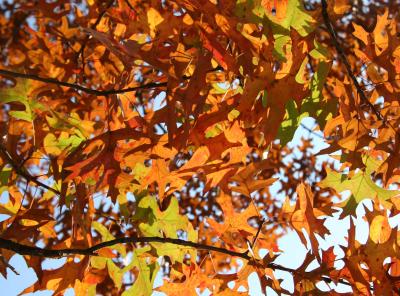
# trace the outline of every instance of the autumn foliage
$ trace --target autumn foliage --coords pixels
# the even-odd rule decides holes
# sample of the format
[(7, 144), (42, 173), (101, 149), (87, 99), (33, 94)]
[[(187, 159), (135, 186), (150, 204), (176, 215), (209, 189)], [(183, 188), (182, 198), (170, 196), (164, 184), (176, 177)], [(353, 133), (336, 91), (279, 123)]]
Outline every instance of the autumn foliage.
[[(400, 290), (400, 239), (395, 216), (400, 213), (399, 191), (400, 177), (400, 26), (399, 1), (364, 1), (234, 0), (54, 0), (0, 1), (0, 273), (7, 278), (7, 272), (19, 272), (8, 262), (15, 253), (21, 254), (37, 275), (38, 281), (22, 293), (49, 289), (59, 296), (71, 287), (77, 295), (151, 295), (154, 290), (170, 295), (196, 295), (205, 291), (214, 295), (247, 295), (249, 290), (248, 275), (255, 273), (263, 291), (300, 295), (352, 293), (356, 295), (398, 295)], [(275, 262), (283, 255), (277, 241), (294, 230), (308, 253), (295, 269)], [(337, 229), (327, 226), (327, 220), (345, 221), (347, 234), (340, 244), (330, 239)], [(64, 258), (62, 266), (53, 270), (43, 269), (47, 257)], [(289, 144), (298, 128), (308, 129), (298, 147)], [(369, 229), (359, 242), (356, 217), (363, 219)], [(313, 141), (307, 135), (319, 136), (326, 146), (315, 155)], [(305, 117), (314, 117), (316, 126), (301, 127)], [(162, 279), (163, 285), (154, 285), (157, 277)]]

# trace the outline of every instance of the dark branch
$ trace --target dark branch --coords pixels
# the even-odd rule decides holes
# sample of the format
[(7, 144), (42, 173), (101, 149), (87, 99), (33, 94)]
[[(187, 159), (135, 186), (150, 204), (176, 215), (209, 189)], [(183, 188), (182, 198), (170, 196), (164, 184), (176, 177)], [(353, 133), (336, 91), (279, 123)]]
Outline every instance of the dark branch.
[(370, 107), (379, 120), (382, 120), (384, 125), (391, 128), (394, 132), (396, 136), (400, 139), (400, 133), (393, 125), (390, 121), (386, 120), (370, 101), (369, 101), (364, 92), (362, 88), (352, 70), (344, 51), (340, 45), (337, 38), (328, 14), (327, 9), (327, 4), (326, 0), (321, 0), (322, 8), (322, 15), (329, 34), (338, 53), (340, 58), (345, 66), (346, 69), (349, 76), (353, 82), (362, 101)]
[(302, 123), (300, 123), (300, 126), (311, 134), (312, 134), (322, 139), (325, 139), (325, 137), (320, 134), (317, 133), (313, 130)]
[[(179, 239), (156, 237), (123, 237), (100, 243), (88, 248), (83, 248), (77, 249), (73, 248), (56, 250), (54, 249), (48, 249), (24, 245), (13, 241), (2, 238), (0, 238), (0, 249), (6, 249), (17, 253), (21, 255), (37, 256), (42, 257), (54, 257), (58, 258), (73, 255), (78, 255), (97, 256), (96, 251), (97, 251), (103, 248), (123, 243), (150, 243), (152, 242), (169, 243), (177, 245), (191, 247), (200, 250), (204, 250), (217, 252), (232, 256), (241, 258), (249, 261), (255, 259), (246, 253), (242, 253), (219, 247), (212, 246)], [(278, 265), (270, 262), (267, 267), (273, 268), (289, 272), (295, 272), (295, 270)]]
[[(78, 61), (79, 57), (82, 56), (82, 67), (83, 69), (85, 65), (84, 56), (84, 51), (87, 43), (90, 37), (91, 36), (86, 36), (85, 40), (83, 41), (80, 49), (77, 54), (76, 60)], [(91, 27), (93, 29), (95, 29), (100, 22), (103, 17), (109, 8), (113, 5), (114, 1), (115, 0), (111, 0), (107, 5), (105, 8), (99, 15), (95, 22)]]
[(337, 51), (341, 60), (345, 66), (346, 70), (354, 85), (361, 99), (364, 103), (368, 105), (375, 114), (379, 120), (383, 120), (383, 118), (379, 111), (375, 107), (368, 99), (365, 94), (362, 88), (352, 70), (344, 51), (340, 45), (328, 14), (327, 8), (327, 4), (326, 0), (321, 0), (322, 8), (322, 14), (325, 26), (327, 27), (328, 32)]
[(32, 182), (39, 186), (52, 192), (58, 195), (60, 195), (60, 191), (57, 190), (47, 185), (40, 181), (35, 177), (33, 176), (25, 169), (17, 164), (11, 156), (4, 145), (0, 142), (0, 153), (4, 158), (12, 167), (17, 174), (27, 180), (27, 182)]
[[(100, 243), (88, 248), (83, 248), (75, 249), (77, 248), (61, 249), (56, 250), (54, 249), (48, 249), (24, 245), (13, 241), (2, 238), (0, 238), (0, 249), (5, 249), (24, 255), (46, 257), (53, 257), (58, 258), (73, 255), (97, 256), (96, 251), (97, 251), (105, 247), (109, 247), (117, 244), (134, 243), (149, 243), (154, 242), (165, 243), (169, 243), (177, 245), (191, 247), (200, 250), (213, 251), (232, 256), (241, 258), (248, 261), (250, 265), (256, 265), (265, 268), (270, 268), (291, 273), (299, 273), (294, 269), (288, 268), (271, 262), (264, 264), (256, 260), (246, 252), (242, 253), (219, 247), (172, 238), (152, 237), (123, 237)], [(321, 279), (327, 282), (333, 281), (327, 276), (322, 274)], [(351, 286), (351, 284), (343, 280), (339, 279), (338, 282), (342, 284)], [(307, 277), (306, 273), (301, 275)]]
[(0, 75), (11, 77), (28, 79), (32, 80), (39, 81), (60, 86), (69, 87), (76, 90), (79, 90), (83, 92), (97, 96), (104, 96), (116, 94), (120, 94), (124, 93), (138, 91), (136, 90), (151, 89), (161, 87), (167, 87), (167, 82), (157, 83), (153, 82), (134, 87), (124, 88), (125, 89), (98, 90), (85, 87), (81, 85), (60, 81), (56, 79), (52, 78), (46, 78), (31, 74), (26, 74), (0, 69)]
[(265, 220), (263, 217), (260, 221), (256, 234), (253, 239), (252, 244), (251, 242), (251, 247), (253, 248), (257, 240), (261, 230), (265, 222)]
[(135, 12), (137, 11), (134, 9), (134, 8), (131, 4), (129, 0), (125, 0), (125, 2), (129, 8)]
[(242, 253), (219, 247), (212, 246), (179, 239), (156, 237), (124, 237), (118, 238), (97, 244), (91, 247), (83, 249), (77, 249), (73, 248), (56, 250), (54, 249), (47, 249), (20, 244), (0, 237), (0, 248), (13, 251), (21, 255), (25, 255), (47, 257), (63, 257), (71, 255), (84, 255), (95, 256), (97, 251), (105, 247), (112, 246), (116, 244), (135, 243), (149, 243), (153, 242), (168, 243), (184, 246), (195, 248), (199, 250), (204, 250), (213, 251), (232, 256), (239, 257), (246, 260), (253, 259), (246, 253)]

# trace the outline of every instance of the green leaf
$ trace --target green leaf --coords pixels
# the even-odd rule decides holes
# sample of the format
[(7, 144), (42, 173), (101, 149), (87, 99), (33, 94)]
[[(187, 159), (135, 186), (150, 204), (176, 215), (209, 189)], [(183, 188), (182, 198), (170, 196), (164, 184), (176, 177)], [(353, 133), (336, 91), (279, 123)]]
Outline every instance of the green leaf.
[(250, 22), (251, 23), (260, 23), (262, 22), (265, 15), (265, 10), (263, 6), (261, 4), (262, 0), (237, 0), (236, 2), (235, 11), (235, 15), (246, 23)]
[(213, 83), (212, 86), (214, 90), (214, 92), (212, 93), (219, 94), (225, 94), (229, 89), (229, 84), (228, 86), (223, 83)]
[(305, 84), (307, 82), (304, 78), (308, 73), (307, 67), (308, 61), (309, 60), (307, 56), (303, 61), (300, 67), (298, 72), (295, 77), (296, 82), (300, 84)]
[(177, 238), (177, 230), (186, 230), (190, 222), (186, 216), (179, 214), (179, 207), (178, 200), (172, 196), (169, 207), (165, 211), (161, 211), (159, 207), (155, 198), (151, 196), (147, 196), (140, 201), (138, 206), (139, 210), (150, 210), (150, 217), (149, 215), (147, 223), (141, 223), (139, 227), (144, 236), (164, 236), (170, 238)]
[(302, 37), (305, 37), (315, 29), (316, 22), (310, 14), (306, 12), (303, 6), (301, 1), (295, 0), (289, 0), (288, 3), (285, 18), (279, 20), (276, 16), (270, 15), (269, 17), (272, 21), (278, 24), (289, 31), (291, 27), (296, 30)]
[(314, 39), (314, 49), (310, 51), (310, 56), (318, 60), (325, 60), (327, 59), (329, 54), (328, 49)]
[[(150, 196), (147, 196), (139, 201), (138, 208), (135, 214), (136, 219), (140, 220), (139, 229), (144, 236), (154, 236), (172, 238), (177, 238), (178, 230), (186, 232), (189, 240), (193, 241), (197, 241), (197, 232), (193, 228), (187, 217), (179, 214), (179, 206), (177, 198), (172, 197), (168, 208), (164, 211), (160, 210), (155, 198)], [(169, 256), (172, 262), (182, 262), (186, 253), (191, 253), (192, 258), (195, 258), (195, 254), (190, 248), (186, 247), (178, 246), (174, 244), (155, 243), (151, 243), (159, 256)]]
[(8, 190), (8, 182), (10, 177), (12, 173), (12, 169), (10, 168), (3, 167), (2, 171), (0, 173), (0, 194), (4, 193), (3, 192)]
[(341, 213), (339, 218), (343, 218), (356, 212), (355, 211), (355, 210), (358, 204), (353, 195), (351, 195), (348, 199), (343, 202), (342, 207), (342, 213)]
[(73, 150), (81, 144), (85, 139), (84, 137), (81, 137), (77, 135), (71, 135), (66, 132), (62, 132), (58, 138), (53, 134), (49, 133), (45, 136), (44, 141), (44, 146), (46, 153), (54, 155), (58, 155), (62, 153), (62, 151), (66, 149)]
[(9, 112), (10, 116), (11, 116), (17, 119), (32, 122), (34, 118), (34, 114), (33, 109), (44, 109), (43, 105), (33, 100), (29, 95), (30, 84), (28, 80), (17, 79), (17, 83), (15, 87), (11, 88), (4, 88), (0, 90), (0, 102), (2, 103), (19, 102), (25, 106), (25, 111), (13, 111), (13, 110)]
[(379, 166), (384, 161), (379, 161), (370, 157), (364, 157), (363, 160), (366, 166), (365, 171), (360, 171), (351, 177), (346, 174), (342, 174), (334, 171), (328, 168), (326, 169), (327, 175), (325, 179), (318, 183), (321, 188), (333, 188), (339, 193), (350, 189), (352, 195), (342, 206), (346, 211), (346, 213), (354, 213), (357, 206), (362, 200), (370, 198), (371, 199), (376, 197), (381, 200), (384, 201), (388, 200), (393, 197), (400, 194), (400, 191), (396, 190), (388, 190), (380, 187), (371, 179), (371, 175)]
[(206, 138), (212, 138), (217, 136), (223, 132), (223, 128), (221, 124), (219, 123), (217, 123), (210, 128), (206, 130), (205, 135)]
[(127, 218), (129, 218), (131, 215), (132, 214), (130, 208), (129, 210), (128, 203), (127, 194), (120, 194), (117, 196), (117, 200), (122, 217)]
[(317, 70), (314, 74), (311, 83), (310, 87), (311, 91), (311, 95), (302, 102), (301, 113), (305, 112), (309, 116), (314, 117), (321, 128), (325, 128), (324, 127), (328, 119), (332, 118), (337, 111), (337, 100), (324, 101), (322, 93), (326, 79), (330, 69), (330, 65), (325, 62), (320, 62), (318, 65)]
[(1, 186), (6, 186), (8, 183), (9, 177), (11, 176), (12, 170), (11, 168), (3, 168), (1, 172), (0, 173), (0, 182)]
[(88, 138), (93, 130), (94, 123), (90, 121), (80, 119), (79, 115), (75, 113), (67, 114), (62, 114), (53, 110), (48, 110), (53, 116), (46, 116), (47, 122), (51, 128), (71, 133), (71, 130), (75, 134), (80, 138), (84, 138), (84, 139)]
[(288, 36), (289, 32), (285, 30), (284, 30), (274, 34), (274, 38), (275, 40), (273, 53), (274, 57), (280, 61), (285, 62), (287, 61), (285, 52), (290, 52), (291, 50), (291, 38)]
[(280, 139), (282, 145), (286, 145), (290, 141), (291, 141), (302, 119), (306, 117), (314, 117), (321, 128), (325, 126), (327, 120), (331, 118), (336, 112), (337, 107), (336, 100), (332, 100), (328, 102), (323, 102), (322, 91), (327, 76), (329, 72), (329, 65), (324, 62), (319, 62), (317, 70), (314, 74), (310, 85), (311, 95), (303, 100), (299, 111), (296, 104), (293, 100), (289, 100), (286, 104), (286, 113), (279, 130), (277, 138)]
[(137, 181), (141, 182), (142, 179), (147, 176), (149, 172), (151, 169), (151, 167), (148, 167), (143, 164), (144, 163), (138, 162), (137, 162), (134, 167), (132, 171), (132, 172), (135, 177), (134, 177)]
[(265, 109), (267, 106), (268, 95), (266, 90), (263, 91), (262, 100), (262, 105)]
[(123, 271), (117, 266), (115, 264), (111, 259), (107, 259), (107, 266), (108, 272), (110, 276), (118, 290), (121, 288), (122, 283)]
[(143, 257), (144, 253), (150, 251), (150, 246), (143, 248), (139, 249), (135, 249), (133, 253), (133, 258), (132, 262), (128, 266), (123, 269), (123, 273), (129, 270), (134, 266), (138, 267), (139, 272), (137, 277), (133, 285), (128, 289), (122, 293), (122, 296), (150, 295), (152, 294), (155, 279), (160, 268), (158, 262), (149, 263), (146, 258)]
[(303, 6), (301, 2), (296, 0), (289, 0), (287, 7), (286, 14), (283, 19), (273, 15), (267, 14), (270, 22), (269, 24), (272, 30), (275, 41), (274, 46), (274, 56), (281, 61), (286, 62), (286, 56), (285, 51), (290, 51), (291, 43), (290, 32), (291, 28), (295, 29), (302, 37), (304, 37), (311, 33), (316, 27), (316, 22), (312, 16), (305, 11)]
[[(92, 224), (92, 228), (99, 232), (102, 237), (102, 242), (109, 241), (115, 239), (115, 238), (104, 225), (96, 221), (93, 221)], [(110, 246), (109, 248), (117, 250), (121, 255), (125, 257), (126, 255), (126, 251), (125, 247), (121, 244), (117, 244), (113, 246)]]
[(299, 113), (297, 109), (296, 104), (293, 100), (289, 100), (286, 104), (286, 113), (284, 118), (278, 131), (278, 135), (277, 137), (280, 141), (282, 145), (286, 145), (289, 141), (291, 141), (293, 137), (295, 132), (297, 129), (299, 124), (303, 118), (308, 116), (308, 113)]
[(20, 120), (23, 120), (31, 122), (33, 121), (33, 117), (32, 112), (29, 106), (30, 105), (25, 105), (26, 109), (26, 111), (10, 111), (9, 114), (13, 117)]
[(237, 109), (233, 109), (228, 113), (228, 117), (227, 115), (229, 121), (233, 121), (240, 115), (240, 111), (236, 110)]
[[(158, 256), (168, 256), (171, 260), (172, 265), (176, 262), (184, 263), (183, 262), (185, 258), (186, 254), (190, 254), (192, 261), (195, 261), (197, 257), (197, 250), (194, 248), (190, 248), (190, 247), (173, 244), (167, 243), (157, 243), (150, 243), (156, 250)], [(189, 241), (194, 241), (194, 242), (198, 241), (198, 231), (194, 230), (191, 224), (189, 224), (189, 228), (187, 232), (187, 237)]]

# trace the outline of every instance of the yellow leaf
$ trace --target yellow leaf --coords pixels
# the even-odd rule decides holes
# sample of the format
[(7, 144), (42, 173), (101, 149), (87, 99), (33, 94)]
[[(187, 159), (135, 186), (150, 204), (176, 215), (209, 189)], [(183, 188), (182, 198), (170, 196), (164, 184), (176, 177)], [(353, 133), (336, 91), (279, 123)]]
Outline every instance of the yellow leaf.
[(373, 83), (381, 83), (387, 80), (388, 79), (384, 77), (388, 75), (380, 69), (378, 67), (375, 63), (372, 63), (368, 65), (367, 68), (366, 73), (367, 71), (368, 76)]
[(368, 33), (369, 32), (365, 31), (363, 27), (354, 23), (353, 24), (354, 30), (353, 35), (360, 40), (366, 45), (368, 45)]
[(163, 18), (159, 12), (155, 9), (154, 8), (150, 8), (147, 13), (148, 23), (151, 33), (151, 37), (154, 37), (155, 35), (155, 30), (158, 25), (162, 23), (164, 19)]
[(340, 15), (341, 15), (347, 12), (351, 7), (348, 0), (337, 0), (335, 1), (334, 2), (334, 10), (335, 14)]
[(302, 230), (304, 227), (308, 234), (310, 232), (310, 228), (305, 215), (304, 211), (300, 210), (298, 210), (294, 212), (291, 218), (291, 222), (293, 226), (298, 232), (302, 232)]
[(20, 224), (24, 226), (34, 226), (40, 224), (37, 221), (29, 219), (21, 219), (19, 220), (19, 224)]
[(382, 15), (377, 17), (377, 23), (375, 28), (372, 34), (373, 34), (374, 39), (375, 43), (375, 51), (377, 56), (378, 56), (384, 51), (388, 48), (389, 36), (387, 31), (388, 19), (388, 11), (387, 9), (383, 16)]
[(113, 258), (117, 257), (115, 253), (112, 252), (112, 249), (108, 248), (103, 248), (99, 250), (97, 253), (99, 256), (109, 258)]
[(190, 15), (189, 14), (185, 14), (184, 18), (183, 16), (183, 21), (186, 25), (191, 26), (194, 22)]
[(57, 146), (57, 139), (55, 135), (51, 133), (50, 133), (46, 135), (44, 139), (44, 149), (47, 154), (52, 155), (57, 155), (61, 154), (62, 150)]
[(40, 227), (39, 228), (39, 229), (43, 234), (46, 238), (56, 238), (57, 236), (57, 234), (54, 229), (55, 227), (56, 221), (50, 221), (44, 225)]
[(119, 37), (123, 35), (124, 34), (126, 30), (126, 26), (124, 24), (118, 23), (116, 27), (114, 32), (115, 36)]
[(378, 244), (381, 244), (386, 242), (390, 237), (392, 229), (391, 228), (387, 217), (382, 215), (377, 215), (379, 216), (374, 217), (371, 223), (370, 228), (370, 237), (372, 241)]

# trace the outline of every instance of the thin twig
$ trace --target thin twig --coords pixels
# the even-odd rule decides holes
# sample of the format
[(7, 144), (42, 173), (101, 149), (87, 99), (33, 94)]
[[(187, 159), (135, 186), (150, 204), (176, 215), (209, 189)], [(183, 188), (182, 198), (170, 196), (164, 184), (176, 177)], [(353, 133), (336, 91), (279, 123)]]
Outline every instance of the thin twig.
[(215, 266), (212, 256), (211, 252), (209, 250), (208, 254), (211, 260), (211, 261), (213, 268), (215, 274), (219, 274), (218, 273)]
[[(83, 41), (81, 46), (78, 52), (76, 57), (76, 61), (78, 61), (79, 57), (82, 56), (82, 68), (84, 71), (85, 64), (84, 55), (84, 51), (88, 41), (89, 41), (90, 36), (86, 36), (85, 40)], [(104, 10), (100, 13), (95, 22), (91, 27), (91, 29), (96, 29), (97, 26), (100, 22), (103, 17), (107, 11), (113, 4), (115, 0), (111, 0), (107, 5)]]
[(33, 176), (25, 169), (16, 163), (7, 150), (5, 146), (1, 143), (0, 144), (0, 153), (5, 159), (12, 167), (17, 174), (27, 180), (27, 182), (32, 182), (41, 187), (50, 191), (58, 195), (62, 194), (57, 190), (43, 183)]
[(362, 101), (368, 105), (375, 114), (379, 120), (383, 120), (383, 118), (379, 111), (375, 107), (368, 99), (365, 94), (362, 88), (354, 74), (352, 70), (349, 62), (346, 56), (344, 51), (340, 45), (328, 14), (327, 10), (328, 6), (326, 0), (321, 0), (322, 8), (322, 14), (324, 22), (333, 43), (338, 53), (341, 60), (345, 66), (346, 70), (354, 85)]
[(305, 125), (302, 123), (300, 123), (300, 126), (307, 131), (312, 134), (322, 139), (325, 139), (325, 137), (317, 133), (310, 128)]
[(126, 3), (129, 8), (135, 12), (136, 12), (136, 11), (129, 1), (130, 0), (125, 0), (124, 2)]
[(255, 237), (254, 237), (252, 242), (251, 244), (251, 248), (253, 248), (258, 238), (260, 232), (265, 222), (265, 220), (266, 219), (262, 218), (259, 224)]

